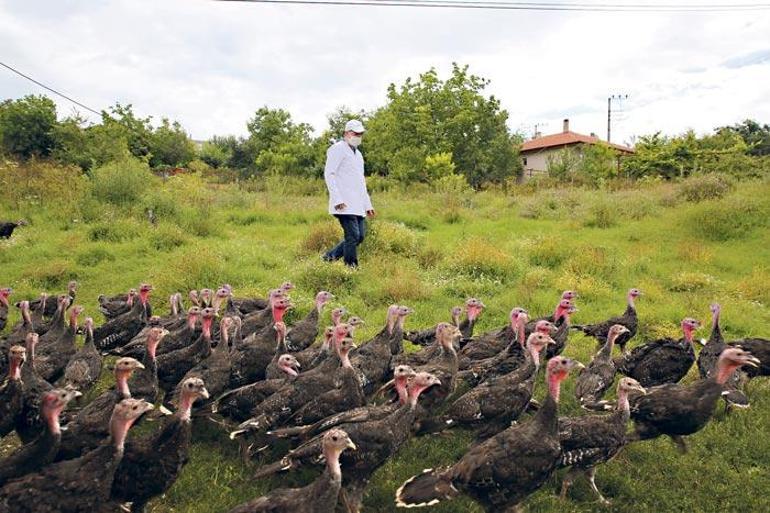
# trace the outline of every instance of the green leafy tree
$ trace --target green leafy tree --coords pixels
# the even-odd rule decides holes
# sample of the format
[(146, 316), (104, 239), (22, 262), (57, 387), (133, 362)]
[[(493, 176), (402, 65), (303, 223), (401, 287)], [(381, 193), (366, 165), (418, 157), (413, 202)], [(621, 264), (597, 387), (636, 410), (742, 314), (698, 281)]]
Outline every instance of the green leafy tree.
[(22, 159), (27, 159), (34, 156), (42, 157), (49, 156), (55, 147), (55, 130), (57, 123), (56, 106), (52, 100), (44, 96), (27, 95), (20, 99), (14, 100), (7, 100), (0, 104), (0, 147), (2, 151), (12, 156)]
[(458, 173), (464, 175), (470, 184), (476, 188), (487, 182), (500, 182), (511, 176), (521, 173), (521, 165), (515, 147), (515, 142), (506, 125), (508, 115), (494, 96), (485, 97), (484, 92), (490, 81), (468, 73), (468, 67), (454, 64), (449, 79), (441, 80), (434, 68), (420, 75), (416, 82), (409, 78), (399, 87), (392, 83), (388, 89), (388, 104), (374, 112), (368, 120), (368, 129), (363, 146), (369, 168), (373, 172), (380, 174), (393, 173), (403, 178), (411, 172), (407, 167), (417, 166), (419, 171), (429, 154), (450, 153)]
[(316, 172), (317, 158), (311, 135), (312, 127), (305, 123), (295, 123), (288, 112), (282, 109), (270, 109), (266, 107), (261, 107), (247, 124), (247, 128), (249, 132), (248, 147), (256, 155), (253, 164), (255, 173), (274, 173), (299, 176), (308, 176)]
[(770, 155), (770, 125), (766, 124), (761, 124), (751, 119), (747, 119), (740, 123), (731, 126), (721, 127), (716, 130), (717, 133), (730, 132), (738, 134), (749, 147), (748, 153), (753, 156), (766, 156)]
[(122, 127), (114, 123), (106, 125), (101, 124), (88, 126), (83, 118), (76, 114), (65, 119), (55, 127), (55, 149), (51, 156), (59, 162), (78, 166), (83, 170), (90, 173), (93, 168), (101, 166), (112, 161), (124, 159), (130, 156), (126, 134)]
[(165, 166), (186, 166), (195, 158), (196, 150), (194, 144), (182, 127), (178, 122), (171, 122), (167, 119), (163, 117), (161, 125), (152, 132), (149, 140), (150, 146), (150, 164), (152, 167)]
[(566, 147), (557, 152), (548, 154), (546, 158), (546, 173), (552, 178), (565, 181), (570, 177), (577, 168), (580, 160), (580, 156), (574, 148)]
[(219, 145), (212, 141), (205, 141), (199, 152), (199, 158), (209, 166), (216, 169), (227, 166), (232, 158), (232, 149), (227, 145)]
[(102, 125), (109, 129), (110, 133), (119, 133), (127, 142), (130, 153), (135, 157), (146, 160), (150, 160), (152, 134), (151, 117), (141, 118), (134, 114), (132, 104), (124, 105), (117, 103), (114, 107), (110, 107), (109, 112), (103, 111), (102, 116)]
[(583, 180), (594, 185), (599, 185), (605, 181), (618, 175), (618, 152), (603, 141), (596, 144), (585, 144), (581, 149), (582, 155), (576, 170)]

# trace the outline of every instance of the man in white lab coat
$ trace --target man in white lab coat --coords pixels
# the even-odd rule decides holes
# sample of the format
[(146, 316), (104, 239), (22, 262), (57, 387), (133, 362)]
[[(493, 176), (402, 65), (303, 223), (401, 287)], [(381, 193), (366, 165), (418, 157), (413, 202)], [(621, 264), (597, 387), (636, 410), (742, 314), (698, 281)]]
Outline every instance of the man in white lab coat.
[(342, 140), (335, 143), (328, 149), (324, 173), (325, 180), (329, 194), (329, 212), (339, 220), (344, 232), (343, 240), (321, 257), (328, 262), (343, 258), (345, 264), (351, 267), (358, 267), (357, 248), (364, 240), (366, 228), (366, 216), (373, 217), (375, 213), (366, 186), (363, 157), (358, 149), (365, 129), (361, 121), (354, 119), (346, 123)]

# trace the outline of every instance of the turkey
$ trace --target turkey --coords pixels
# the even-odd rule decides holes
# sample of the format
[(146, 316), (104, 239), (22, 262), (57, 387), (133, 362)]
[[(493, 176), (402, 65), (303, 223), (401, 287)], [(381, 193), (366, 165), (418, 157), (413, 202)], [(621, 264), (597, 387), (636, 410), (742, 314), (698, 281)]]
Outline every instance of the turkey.
[(108, 350), (125, 345), (136, 335), (140, 332), (152, 314), (149, 302), (149, 295), (153, 287), (148, 284), (142, 284), (139, 289), (138, 296), (139, 301), (135, 301), (129, 311), (109, 321), (95, 329), (94, 334), (95, 343), (98, 349), (103, 350)]
[(274, 289), (269, 292), (268, 299), (268, 307), (261, 310), (258, 310), (243, 317), (243, 332), (246, 338), (264, 329), (277, 320), (284, 320), (282, 319), (276, 319), (274, 309), (275, 304), (279, 299), (290, 300), (285, 292), (279, 289)]
[(36, 349), (39, 339), (38, 333), (28, 333), (25, 346), (27, 360), (21, 371), (21, 376), (23, 395), (22, 408), (15, 421), (15, 429), (22, 443), (28, 443), (35, 439), (45, 428), (43, 421), (40, 416), (40, 399), (43, 393), (53, 389), (52, 385), (40, 376), (36, 369)]
[(25, 219), (21, 219), (15, 222), (11, 221), (0, 221), (0, 238), (7, 239), (11, 237), (15, 229), (21, 226), (25, 226), (29, 223)]
[(12, 346), (24, 344), (26, 339), (27, 334), (34, 331), (34, 327), (31, 318), (28, 301), (22, 301), (17, 304), (21, 312), (22, 320), (19, 326), (17, 327), (3, 339), (0, 342), (0, 373), (5, 374), (8, 368), (8, 351)]
[(554, 342), (546, 348), (545, 358), (550, 359), (561, 354), (566, 348), (568, 340), (569, 332), (571, 325), (571, 315), (579, 310), (572, 303), (566, 311), (561, 312), (560, 323), (551, 336)]
[[(699, 372), (701, 378), (707, 378), (716, 372), (716, 366), (720, 355), (723, 350), (728, 347), (723, 338), (719, 324), (719, 319), (721, 311), (721, 306), (715, 303), (709, 306), (712, 314), (712, 329), (708, 340), (704, 348), (700, 351), (697, 361)], [(731, 376), (725, 384), (725, 388), (730, 392), (722, 396), (727, 406), (746, 407), (750, 405), (749, 400), (741, 389), (745, 376), (744, 372), (737, 370)]]
[[(288, 383), (277, 392), (255, 407), (252, 413), (252, 417), (239, 425), (237, 430), (230, 433), (231, 439), (247, 434), (255, 434), (259, 436), (274, 427), (286, 422), (312, 400), (333, 389), (335, 385), (348, 370), (339, 366), (343, 357), (337, 357), (334, 366), (334, 370), (317, 368), (311, 371), (299, 375), (297, 379)], [(337, 338), (335, 346), (338, 355), (346, 355), (354, 345), (352, 339), (346, 338)], [(337, 329), (344, 328), (341, 324)]]
[[(205, 383), (209, 394), (217, 396), (225, 392), (230, 379), (231, 367), (229, 349), (229, 332), (234, 323), (234, 318), (230, 317), (226, 317), (222, 319), (220, 327), (220, 340), (209, 356), (187, 372), (181, 381), (182, 388), (189, 378), (198, 378)], [(175, 393), (177, 396), (182, 390), (178, 386)]]
[(308, 347), (314, 343), (319, 333), (319, 327), (318, 325), (321, 314), (325, 305), (335, 297), (327, 291), (321, 291), (315, 296), (314, 306), (304, 319), (301, 320), (291, 327), (287, 334), (286, 342), (288, 347), (291, 351), (299, 351)]
[(159, 345), (165, 338), (168, 334), (168, 331), (160, 327), (152, 327), (145, 341), (146, 345), (142, 360), (142, 367), (135, 370), (128, 382), (128, 386), (132, 396), (139, 399), (143, 399), (152, 404), (156, 403), (159, 393), (159, 388), (157, 358), (157, 349)]
[(459, 368), (463, 370), (467, 369), (473, 360), (481, 360), (492, 357), (508, 346), (516, 337), (516, 321), (520, 313), (528, 313), (524, 310), (517, 307), (510, 312), (508, 325), (498, 330), (486, 333), (466, 343), (459, 352)]
[(717, 365), (717, 372), (708, 378), (699, 380), (689, 385), (670, 383), (647, 389), (647, 394), (642, 396), (630, 396), (631, 416), (635, 426), (635, 431), (632, 440), (643, 440), (655, 438), (661, 435), (668, 435), (677, 445), (682, 452), (687, 452), (686, 443), (683, 437), (697, 432), (707, 424), (712, 415), (718, 400), (726, 391), (724, 386), (731, 374), (744, 365), (755, 367), (759, 365), (759, 360), (741, 348), (728, 348), (721, 353)]
[(684, 377), (695, 362), (695, 355), (693, 347), (693, 333), (700, 325), (696, 319), (686, 318), (682, 322), (683, 338), (677, 341), (668, 338), (649, 342), (643, 345), (635, 347), (632, 351), (615, 360), (617, 371), (624, 375), (636, 379), (642, 386), (646, 388), (667, 383), (676, 383)]
[(105, 391), (80, 410), (76, 416), (67, 424), (67, 428), (63, 435), (59, 452), (56, 457), (57, 461), (76, 458), (97, 447), (108, 434), (109, 416), (115, 406), (122, 400), (131, 397), (127, 382), (136, 369), (142, 369), (143, 365), (133, 358), (123, 357), (116, 361), (114, 371), (116, 382), (115, 389)]
[(770, 376), (770, 340), (761, 338), (749, 338), (728, 343), (732, 346), (740, 347), (750, 352), (753, 356), (759, 360), (759, 364), (756, 368), (750, 367), (744, 370), (745, 374), (750, 378), (761, 376)]
[(328, 513), (333, 511), (337, 503), (342, 481), (340, 456), (345, 449), (357, 450), (356, 446), (344, 431), (337, 429), (333, 429), (324, 434), (322, 442), (322, 451), (323, 457), (326, 462), (326, 470), (320, 477), (306, 487), (295, 489), (287, 489), (283, 488), (274, 490), (267, 495), (257, 498), (233, 508), (229, 513)]
[(279, 367), (279, 360), (282, 355), (288, 353), (288, 349), (286, 345), (286, 325), (282, 322), (277, 322), (273, 325), (276, 335), (276, 344), (275, 355), (266, 368), (265, 375), (265, 379), (271, 379), (282, 376), (283, 372)]
[[(42, 292), (37, 300), (30, 301), (31, 320), (36, 332), (43, 335), (48, 328), (46, 321), (46, 311), (51, 304), (55, 312), (57, 302), (49, 300), (49, 296), (46, 292)], [(33, 301), (38, 303), (37, 309), (33, 308)]]
[(426, 372), (436, 377), (442, 384), (432, 387), (423, 394), (420, 404), (421, 408), (420, 416), (433, 413), (444, 404), (447, 398), (454, 393), (458, 368), (458, 359), (454, 344), (462, 337), (460, 329), (449, 323), (440, 323), (437, 328), (436, 338), (440, 349), (433, 359), (425, 365), (415, 368), (419, 372)]
[(396, 506), (401, 507), (417, 507), (430, 506), (445, 500), (450, 500), (462, 493), (468, 495), (489, 512), (517, 511), (522, 501), (542, 486), (556, 468), (561, 455), (557, 414), (560, 384), (578, 363), (572, 360), (559, 356), (548, 361), (547, 370), (548, 397), (534, 417), (526, 423), (516, 424), (487, 440), (471, 448), (457, 463), (446, 469), (429, 469), (405, 482), (396, 492)]
[[(30, 301), (30, 307), (33, 314), (33, 322), (36, 322), (35, 317), (39, 315), (41, 320), (45, 317), (50, 317), (54, 315), (58, 307), (58, 302), (51, 300), (48, 294), (42, 293), (40, 298)], [(60, 298), (63, 296), (69, 296), (70, 304), (74, 304), (76, 296), (78, 284), (75, 280), (68, 282), (66, 293), (57, 296)], [(38, 321), (36, 324), (40, 324)]]
[(353, 367), (349, 359), (349, 352), (356, 347), (351, 339), (349, 344), (342, 344), (337, 347), (337, 354), (341, 365), (336, 372), (334, 388), (318, 395), (302, 407), (287, 421), (296, 425), (310, 424), (334, 414), (362, 406), (365, 402), (365, 397), (357, 372)]
[(47, 428), (41, 435), (31, 442), (22, 446), (0, 461), (0, 487), (10, 480), (37, 471), (52, 462), (58, 451), (61, 438), (60, 415), (63, 410), (71, 400), (82, 395), (80, 392), (72, 390), (54, 389), (43, 394), (41, 398), (41, 413)]
[[(469, 298), (465, 303), (464, 309), (466, 314), (466, 319), (460, 322), (460, 315), (463, 311), (463, 307), (454, 307), (450, 310), (452, 323), (460, 329), (463, 339), (468, 339), (472, 337), (474, 328), (479, 315), (481, 314), (485, 306), (481, 301), (475, 298)], [(435, 342), (436, 328), (434, 327), (418, 331), (410, 331), (404, 334), (404, 338), (412, 343), (423, 346), (430, 346)]]
[[(417, 352), (399, 354), (393, 358), (393, 365), (407, 365), (413, 367), (423, 366), (427, 364), (443, 353), (444, 349), (440, 341), (446, 330), (450, 327), (457, 329), (455, 325), (441, 321), (434, 329), (433, 340), (432, 345), (425, 347)], [(458, 337), (452, 337), (453, 340)]]
[(84, 328), (84, 345), (67, 363), (61, 383), (64, 387), (82, 391), (86, 391), (90, 389), (98, 379), (101, 373), (102, 367), (102, 356), (97, 350), (94, 344), (93, 337), (93, 319), (89, 317), (85, 319)]
[[(333, 415), (309, 425), (287, 427), (271, 431), (267, 434), (277, 438), (293, 438), (306, 439), (318, 435), (331, 428), (342, 424), (366, 422), (381, 419), (389, 415), (407, 402), (407, 381), (415, 375), (415, 371), (406, 365), (400, 365), (395, 368), (393, 380), (382, 387), (382, 391), (393, 385), (397, 399), (381, 404), (370, 404)], [(264, 476), (273, 473), (268, 469)]]
[(442, 416), (421, 426), (422, 430), (433, 432), (458, 426), (476, 428), (479, 439), (484, 439), (494, 435), (505, 429), (524, 412), (531, 400), (540, 363), (540, 356), (545, 348), (553, 342), (551, 338), (541, 332), (534, 332), (527, 338), (524, 364), (510, 373), (485, 381), (456, 399)]
[(99, 310), (104, 316), (107, 321), (115, 318), (130, 311), (138, 295), (136, 288), (131, 288), (127, 294), (120, 294), (109, 298), (102, 294), (98, 296), (97, 300), (99, 304)]
[(364, 388), (364, 392), (368, 395), (387, 379), (390, 372), (392, 357), (402, 352), (403, 326), (406, 317), (414, 311), (406, 306), (391, 305), (388, 309), (386, 325), (373, 339), (361, 345), (351, 359), (352, 364), (359, 372), (359, 377)]
[(112, 500), (120, 502), (131, 502), (131, 512), (142, 512), (150, 499), (162, 495), (173, 485), (187, 461), (191, 440), (191, 410), (194, 402), (198, 399), (209, 399), (209, 392), (200, 378), (189, 377), (180, 383), (178, 410), (157, 432), (142, 438), (129, 438), (125, 446), (124, 455), (115, 474), (111, 492)]
[[(340, 505), (343, 511), (355, 513), (360, 512), (364, 493), (372, 475), (396, 453), (412, 435), (412, 428), (417, 412), (418, 399), (422, 393), (432, 387), (440, 384), (439, 380), (429, 373), (419, 372), (408, 382), (408, 402), (383, 418), (362, 422), (340, 424), (337, 428), (346, 431), (359, 450), (354, 453), (344, 455), (341, 459), (341, 464), (345, 472), (342, 489), (340, 493)], [(303, 466), (303, 464), (316, 462), (321, 451), (321, 436), (317, 436), (289, 453), (285, 459), (286, 465), (277, 470), (286, 470)]]
[[(526, 313), (519, 313), (516, 319), (516, 337), (510, 342), (508, 346), (492, 357), (472, 362), (467, 368), (458, 374), (458, 379), (467, 386), (474, 387), (484, 381), (498, 377), (516, 370), (525, 362), (526, 350), (526, 328), (529, 318)], [(534, 333), (540, 333), (552, 340), (550, 336), (553, 331), (553, 324), (548, 321), (541, 320), (536, 323)], [(548, 347), (554, 344), (550, 343)]]
[[(164, 344), (158, 348), (158, 355), (163, 354), (182, 349), (191, 345), (199, 338), (201, 332), (197, 328), (198, 321), (201, 316), (201, 308), (194, 306), (187, 310), (185, 322), (180, 326), (175, 329), (169, 329), (169, 333), (164, 340)], [(132, 341), (122, 347), (116, 348), (113, 352), (118, 355), (123, 356), (130, 356), (138, 359), (142, 357), (146, 343), (146, 336), (143, 340), (137, 335)]]
[(572, 328), (583, 332), (585, 335), (597, 338), (600, 343), (605, 344), (610, 327), (614, 325), (619, 324), (627, 328), (628, 332), (619, 338), (616, 343), (623, 353), (626, 353), (626, 343), (636, 335), (638, 326), (638, 320), (635, 301), (642, 293), (639, 289), (633, 288), (628, 291), (627, 298), (627, 307), (625, 311), (622, 315), (611, 318), (601, 323), (589, 325), (576, 325)]
[[(284, 313), (293, 306), (287, 298), (279, 297), (272, 300), (271, 313), (274, 322), (265, 325), (259, 331), (248, 336), (239, 343), (234, 345), (231, 356), (232, 370), (230, 386), (235, 387), (250, 383), (260, 379), (264, 379), (267, 366), (271, 361), (275, 352), (276, 337), (273, 325), (278, 322), (283, 322)], [(242, 330), (248, 322), (244, 320)]]
[(0, 437), (4, 437), (14, 429), (17, 416), (21, 412), (23, 404), (24, 397), (22, 377), (22, 368), (26, 360), (26, 351), (24, 347), (20, 346), (12, 346), (9, 350), (8, 359), (9, 363), (7, 375), (0, 384)]
[(202, 333), (192, 345), (157, 356), (157, 361), (159, 385), (165, 391), (170, 391), (179, 383), (186, 373), (205, 359), (211, 354), (212, 338), (212, 326), (214, 318), (214, 310), (210, 308), (204, 308), (201, 314), (202, 318)]
[[(630, 414), (628, 394), (632, 391), (645, 395), (646, 391), (635, 379), (625, 377), (620, 380), (617, 387), (617, 404), (616, 411), (609, 415), (588, 415), (577, 417), (559, 418), (559, 437), (562, 453), (558, 464), (560, 468), (571, 467), (563, 480), (560, 498), (565, 499), (569, 488), (576, 477), (582, 473), (586, 475), (592, 490), (602, 504), (608, 505), (610, 502), (602, 496), (595, 483), (596, 466), (608, 462), (618, 454), (626, 444), (626, 429)], [(613, 329), (621, 325), (612, 325), (607, 337), (617, 337), (618, 333), (613, 334)]]
[[(9, 482), (0, 489), (0, 513), (90, 513), (96, 511), (110, 511), (105, 504), (109, 499), (114, 474), (123, 456), (126, 434), (136, 419), (154, 407), (148, 403), (134, 399), (124, 399), (112, 409), (109, 421), (109, 431), (110, 439), (79, 458), (50, 465), (37, 472)], [(112, 511), (117, 509), (116, 504)]]
[[(232, 297), (232, 287), (226, 284), (221, 287), (225, 289), (229, 292), (228, 303), (232, 304), (235, 309), (243, 316), (268, 308), (269, 304), (269, 299), (263, 298), (236, 298)], [(291, 282), (285, 282), (276, 290), (284, 294), (286, 294), (295, 288)]]
[[(85, 310), (81, 305), (76, 305), (70, 310), (69, 317), (69, 324), (63, 333), (57, 338), (53, 340), (49, 339), (43, 342), (53, 331), (52, 329), (45, 335), (41, 337), (37, 355), (38, 359), (38, 371), (43, 378), (51, 382), (56, 381), (63, 373), (69, 361), (77, 352), (77, 348), (75, 343), (78, 330), (78, 316)], [(65, 307), (70, 303), (68, 298), (62, 302)]]
[(563, 292), (561, 297), (552, 315), (534, 319), (527, 326), (527, 334), (534, 330), (534, 326), (538, 321), (543, 320), (550, 322), (558, 326), (560, 326), (566, 313), (574, 306), (574, 301), (577, 297), (577, 295), (574, 291), (568, 290)]
[(575, 395), (584, 409), (603, 409), (608, 403), (602, 399), (607, 390), (611, 387), (615, 377), (616, 367), (612, 355), (612, 351), (616, 340), (629, 330), (624, 326), (617, 324), (610, 327), (604, 345), (584, 371), (576, 378)]
[(282, 376), (257, 382), (228, 391), (216, 399), (212, 404), (212, 412), (231, 419), (240, 423), (251, 417), (251, 412), (254, 407), (281, 389), (286, 383), (299, 375), (299, 362), (290, 354), (283, 354), (278, 358), (277, 368), (282, 372)]
[(6, 287), (4, 288), (0, 288), (0, 332), (4, 330), (7, 323), (8, 316), (9, 310), (9, 303), (8, 299), (12, 293), (13, 289)]

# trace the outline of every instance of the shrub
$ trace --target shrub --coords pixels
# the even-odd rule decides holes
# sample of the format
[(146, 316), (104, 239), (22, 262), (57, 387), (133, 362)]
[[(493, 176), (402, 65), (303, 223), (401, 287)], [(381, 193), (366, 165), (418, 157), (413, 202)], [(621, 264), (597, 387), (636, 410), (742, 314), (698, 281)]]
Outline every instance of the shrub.
[(668, 289), (675, 292), (693, 292), (711, 288), (716, 284), (716, 279), (712, 276), (703, 273), (693, 272), (681, 272), (676, 275), (672, 276), (669, 282)]
[(158, 251), (170, 251), (185, 244), (188, 240), (188, 238), (180, 228), (174, 225), (162, 224), (152, 231), (149, 237), (149, 243), (152, 248)]
[(98, 200), (119, 205), (126, 205), (137, 201), (144, 191), (151, 185), (155, 178), (150, 171), (147, 164), (136, 159), (128, 158), (123, 160), (109, 163), (96, 169), (93, 174), (92, 190)]
[(18, 209), (23, 205), (43, 205), (51, 207), (51, 211), (71, 219), (72, 212), (86, 195), (87, 187), (87, 180), (76, 166), (62, 166), (43, 161), (37, 161), (33, 159), (23, 164), (18, 164), (8, 161), (0, 161), (0, 199), (4, 203)]
[(28, 279), (32, 286), (44, 290), (54, 290), (65, 286), (71, 280), (78, 279), (78, 274), (71, 261), (63, 260), (53, 260), (42, 266), (37, 265), (29, 269), (23, 273), (24, 278)]
[(151, 282), (159, 291), (158, 295), (172, 291), (197, 290), (203, 287), (211, 287), (212, 285), (229, 281), (224, 258), (210, 247), (203, 245), (196, 245), (175, 256), (173, 269), (163, 268), (152, 273)]
[(602, 199), (595, 202), (589, 206), (586, 217), (584, 219), (583, 224), (588, 227), (592, 227), (605, 229), (617, 225), (618, 221), (618, 216), (615, 205), (611, 204), (608, 200)]
[(300, 248), (303, 252), (312, 253), (316, 253), (328, 250), (335, 244), (340, 241), (342, 235), (342, 231), (337, 222), (330, 220), (314, 224), (309, 227), (307, 235), (302, 240), (300, 244)]
[(498, 279), (510, 278), (518, 272), (511, 257), (505, 252), (488, 241), (481, 238), (474, 237), (462, 241), (457, 249), (450, 263), (450, 269), (462, 274), (472, 277), (481, 277), (486, 276)]
[(711, 199), (718, 199), (723, 197), (734, 189), (734, 180), (729, 176), (722, 174), (707, 174), (689, 177), (679, 185), (678, 190), (681, 197), (690, 202), (698, 202)]
[(444, 260), (444, 254), (442, 249), (436, 247), (424, 245), (420, 247), (416, 256), (418, 264), (421, 268), (426, 269), (434, 267)]
[(747, 277), (739, 282), (734, 288), (740, 297), (748, 300), (758, 302), (764, 305), (770, 304), (770, 270), (767, 268), (756, 269)]
[(571, 216), (573, 209), (579, 202), (574, 192), (561, 189), (562, 190), (545, 190), (526, 199), (522, 202), (522, 206), (519, 213), (520, 217), (535, 219), (564, 220)]
[(135, 221), (127, 220), (117, 220), (119, 221), (108, 222), (97, 224), (93, 226), (89, 229), (88, 236), (91, 241), (120, 242), (131, 240), (139, 236), (141, 231), (139, 225)]
[(420, 274), (402, 263), (400, 265), (388, 266), (392, 268), (382, 271), (385, 276), (384, 281), (379, 290), (379, 299), (388, 303), (419, 300), (429, 298), (432, 291), (430, 286), (426, 285), (420, 278)]
[(93, 266), (103, 262), (110, 262), (115, 260), (115, 256), (109, 250), (104, 247), (95, 245), (77, 254), (75, 259), (77, 264), (81, 266)]
[(696, 207), (685, 217), (684, 224), (688, 230), (706, 240), (718, 241), (745, 238), (757, 227), (767, 227), (770, 208), (767, 203), (755, 198), (734, 197), (718, 201), (704, 202)]
[(417, 254), (421, 240), (415, 232), (401, 223), (378, 220), (368, 224), (368, 231), (363, 246), (363, 250), (373, 253), (390, 253), (408, 256), (413, 256)]
[(358, 275), (356, 270), (350, 269), (340, 262), (332, 264), (326, 262), (322, 262), (317, 259), (311, 259), (300, 266), (297, 281), (299, 285), (308, 290), (327, 290), (334, 291), (335, 294), (350, 293), (355, 289), (358, 282)]
[(569, 251), (563, 240), (552, 237), (546, 237), (524, 242), (524, 245), (529, 261), (533, 265), (554, 268), (558, 267), (561, 263), (569, 257)]

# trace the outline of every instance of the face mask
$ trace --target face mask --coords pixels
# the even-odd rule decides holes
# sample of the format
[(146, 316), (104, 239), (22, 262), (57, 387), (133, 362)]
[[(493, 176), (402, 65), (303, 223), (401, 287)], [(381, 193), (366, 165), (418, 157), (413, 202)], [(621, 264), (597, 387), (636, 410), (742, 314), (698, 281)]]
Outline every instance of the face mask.
[(347, 140), (348, 144), (354, 147), (358, 147), (361, 143), (363, 139), (359, 136), (349, 136)]

